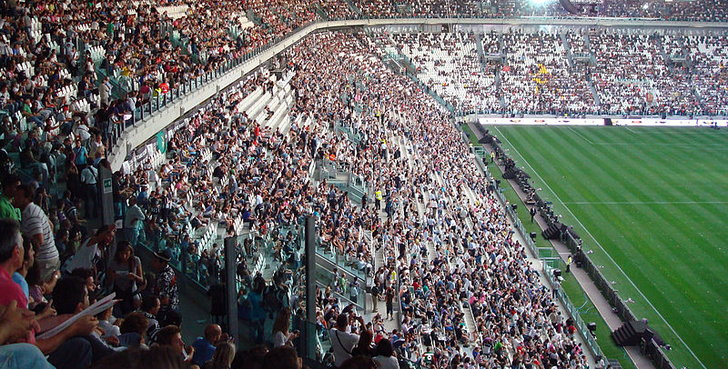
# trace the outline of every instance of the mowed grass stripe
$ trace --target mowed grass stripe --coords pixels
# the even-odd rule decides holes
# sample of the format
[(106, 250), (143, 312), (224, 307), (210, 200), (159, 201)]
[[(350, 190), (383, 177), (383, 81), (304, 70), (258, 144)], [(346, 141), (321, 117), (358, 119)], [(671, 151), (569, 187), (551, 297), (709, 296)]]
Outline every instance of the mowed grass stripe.
[[(620, 216), (612, 216), (607, 218), (608, 218), (605, 223), (609, 224), (609, 219), (622, 219), (622, 217)], [(568, 162), (574, 162), (566, 158), (564, 159)], [(567, 147), (569, 146), (562, 145), (558, 145), (561, 147)], [(634, 268), (626, 268), (631, 271)], [(628, 274), (629, 275), (630, 273), (631, 272), (626, 271)], [(616, 176), (612, 175), (611, 177), (613, 178)], [(549, 163), (549, 161), (546, 161), (546, 163)], [(555, 191), (559, 192), (561, 191), (557, 190)], [(533, 145), (533, 142), (530, 143)], [(649, 296), (646, 298), (650, 298)], [(634, 272), (631, 273), (634, 274)], [(651, 300), (650, 300), (651, 302), (653, 301)], [(551, 171), (546, 171), (549, 172)]]
[[(549, 127), (546, 129), (551, 129), (551, 135), (544, 134), (543, 129), (530, 131), (534, 134), (537, 130), (539, 134), (537, 140), (531, 139), (529, 140), (529, 145), (525, 146), (515, 142), (518, 141), (523, 140), (523, 137), (515, 137), (516, 133), (508, 136), (513, 136), (514, 145), (517, 145), (522, 154), (527, 157), (526, 160), (529, 160), (529, 164), (534, 165), (534, 167), (545, 166), (554, 160), (559, 161), (559, 158), (548, 157), (549, 155), (539, 153), (539, 155), (550, 160), (536, 160), (529, 157), (532, 150), (543, 146), (547, 152), (553, 153), (553, 151), (558, 151), (561, 155), (565, 155), (563, 148), (569, 148), (573, 150), (572, 156), (580, 157), (581, 160), (576, 160), (572, 158), (568, 159), (564, 157), (560, 161), (567, 161), (573, 163), (578, 163), (583, 162), (587, 159), (593, 160), (595, 156), (585, 157), (588, 153), (595, 151), (601, 151), (604, 149), (608, 149), (604, 151), (611, 151), (609, 155), (612, 159), (618, 159), (623, 156), (625, 160), (613, 160), (607, 166), (601, 159), (599, 164), (604, 170), (604, 172), (611, 172), (609, 176), (612, 180), (611, 182), (616, 179), (620, 180), (624, 176), (614, 175), (615, 172), (619, 173), (631, 170), (638, 170), (641, 168), (624, 168), (624, 164), (616, 169), (613, 168), (626, 162), (632, 164), (637, 161), (633, 159), (635, 155), (628, 157), (624, 156), (631, 156), (622, 152), (629, 150), (624, 147), (620, 147), (612, 150), (608, 150), (612, 146), (602, 145), (589, 145), (585, 138), (594, 142), (607, 142), (607, 140), (612, 140), (612, 142), (619, 142), (623, 143), (627, 142), (628, 138), (622, 136), (637, 135), (630, 131), (610, 128), (593, 128), (579, 129), (584, 137), (582, 138), (565, 135), (562, 133), (558, 135), (555, 135), (556, 129), (552, 129), (561, 127)], [(642, 210), (632, 208), (621, 213), (605, 208), (604, 210), (600, 210), (600, 213), (611, 212), (611, 218), (626, 219), (632, 218), (641, 219), (650, 218), (654, 219), (659, 218), (663, 221), (659, 223), (670, 222), (670, 219), (685, 219), (679, 226), (687, 230), (680, 235), (675, 234), (676, 238), (685, 239), (689, 239), (690, 235), (693, 233), (691, 221), (696, 219), (701, 213), (708, 212), (708, 214), (721, 206), (720, 204), (699, 204), (701, 205), (698, 210), (694, 210), (697, 206), (693, 205), (689, 205), (689, 209), (697, 215), (686, 217), (682, 208), (684, 207), (678, 205), (676, 206), (671, 205), (667, 206), (662, 206), (670, 209), (654, 209), (654, 207), (641, 206)], [(644, 170), (649, 169), (651, 167), (663, 167), (664, 169), (675, 170), (676, 165), (677, 166), (685, 165), (685, 162), (681, 162), (680, 159), (687, 160), (693, 159), (689, 156), (694, 153), (691, 151), (687, 151), (687, 155), (686, 157), (684, 146), (690, 146), (685, 144), (686, 135), (682, 135), (682, 131), (679, 135), (673, 131), (663, 136), (663, 138), (658, 140), (658, 143), (670, 142), (670, 139), (675, 140), (682, 143), (682, 146), (678, 146), (678, 150), (666, 150), (665, 145), (661, 145), (658, 148), (658, 153), (650, 153), (650, 141), (643, 139), (641, 144), (632, 146), (628, 149), (634, 154), (634, 149), (639, 149), (641, 151), (639, 156), (644, 160), (652, 160), (651, 165), (645, 165)], [(685, 264), (683, 268), (675, 269), (674, 265), (683, 265), (678, 263), (686, 258), (683, 256), (691, 251), (688, 249), (686, 250), (682, 247), (676, 247), (668, 248), (669, 251), (674, 251), (666, 255), (664, 247), (659, 247), (659, 243), (654, 242), (651, 237), (644, 240), (635, 241), (641, 243), (648, 245), (642, 248), (645, 248), (652, 245), (651, 250), (645, 250), (647, 251), (646, 255), (659, 255), (665, 259), (658, 264), (661, 265), (670, 265), (672, 262), (673, 268), (668, 271), (672, 273), (665, 273), (665, 269), (659, 274), (671, 274), (669, 275), (681, 274), (689, 279), (693, 279), (696, 283), (697, 286), (706, 285), (706, 281), (704, 277), (700, 277), (696, 278), (694, 271), (700, 268), (690, 268), (689, 264)], [(659, 197), (655, 194), (663, 191), (657, 191), (658, 188), (668, 192), (658, 194), (665, 197), (668, 193), (672, 196), (680, 196), (680, 185), (690, 182), (683, 178), (676, 180), (671, 176), (665, 176), (658, 170), (657, 172), (652, 174), (652, 176), (657, 176), (657, 178), (651, 180), (646, 186), (642, 185), (652, 196), (647, 196), (653, 198)], [(561, 185), (561, 182), (571, 182), (571, 180), (564, 181), (560, 174), (561, 172), (557, 170), (539, 170), (539, 174), (543, 176), (544, 180), (548, 182), (564, 201), (566, 201), (567, 194), (581, 191), (584, 187), (589, 187), (594, 188), (599, 186), (587, 186), (583, 183), (581, 183), (579, 190), (575, 188), (567, 189), (565, 185)], [(721, 260), (720, 255), (723, 254), (722, 260), (726, 260), (724, 253), (719, 252), (721, 250), (701, 248), (704, 252), (716, 257), (707, 257), (704, 255), (699, 255), (699, 259), (716, 260)], [(598, 196), (604, 196), (608, 198), (603, 197), (599, 200), (606, 201), (614, 197), (614, 191), (608, 191), (600, 189)], [(719, 142), (721, 138), (725, 140), (725, 135), (717, 137), (713, 135), (708, 135), (710, 140), (700, 140), (701, 145), (704, 141), (706, 143), (715, 144)], [(698, 176), (704, 173), (710, 175), (716, 173), (716, 169), (711, 168), (715, 166), (704, 164), (705, 168), (698, 173)], [(587, 179), (579, 182), (588, 182), (586, 180), (594, 180), (597, 178), (604, 177), (604, 173), (592, 173), (588, 176), (583, 177)], [(706, 265), (707, 268), (711, 270), (719, 270), (725, 263), (718, 262), (717, 265)], [(570, 210), (580, 214), (583, 212), (589, 213), (589, 210), (582, 210), (578, 209), (583, 206), (581, 205)], [(689, 196), (701, 196), (700, 189), (689, 191)], [(633, 182), (628, 179), (638, 176), (629, 175), (627, 179), (630, 183), (629, 189), (633, 189), (635, 186)], [(579, 165), (569, 168), (571, 172), (579, 173)], [(624, 242), (625, 236), (621, 235), (618, 240), (610, 240), (610, 242)], [(665, 290), (675, 290), (675, 286), (671, 287), (666, 285), (659, 288)], [(653, 304), (657, 303), (649, 296), (653, 293), (648, 294), (646, 291), (642, 291)], [(725, 199), (725, 197), (720, 197), (720, 192), (710, 197), (714, 199)], [(725, 336), (718, 335), (718, 342), (725, 342)], [(595, 238), (597, 233), (601, 234), (603, 232), (593, 229), (588, 229), (595, 234)], [(683, 296), (686, 294), (682, 293), (673, 291), (670, 293), (679, 296)], [(629, 259), (629, 255), (624, 255), (620, 254), (619, 259)], [(593, 171), (594, 165), (589, 163), (585, 166)], [(582, 220), (588, 219), (586, 215), (576, 215)], [(591, 197), (596, 195), (594, 194), (586, 195), (584, 192), (580, 197)], [(613, 224), (618, 230), (613, 234), (620, 234), (623, 232), (619, 232), (619, 225)], [(553, 173), (557, 173), (558, 177), (555, 182), (552, 177)], [(703, 313), (707, 310), (696, 307), (699, 312)], [(658, 128), (654, 130), (656, 131), (664, 130), (668, 128)], [(664, 151), (672, 151), (668, 157)], [(719, 297), (716, 301), (719, 305), (722, 300)], [(589, 219), (588, 223), (599, 222)], [(697, 130), (691, 131), (683, 131), (691, 134)], [(682, 304), (679, 305), (692, 306), (690, 303)], [(711, 319), (713, 323), (720, 321), (718, 317), (715, 321)], [(634, 228), (634, 225), (630, 224), (627, 228)], [(669, 279), (664, 278), (665, 283), (669, 283)], [(703, 197), (706, 193), (711, 194), (711, 192), (702, 192)], [(659, 233), (657, 234), (664, 233), (662, 230), (658, 229)], [(615, 135), (608, 135), (613, 132), (618, 133)], [(701, 342), (700, 345), (704, 347), (705, 342)], [(618, 188), (619, 191), (624, 191), (624, 188)], [(608, 155), (598, 155), (597, 157), (603, 157)], [(718, 178), (712, 178), (709, 180), (713, 181)], [(649, 233), (649, 229), (645, 229), (644, 231)], [(515, 130), (520, 128), (509, 127)], [(511, 129), (507, 133), (513, 133)], [(569, 139), (565, 137), (573, 137), (573, 139)], [(684, 290), (685, 288), (678, 288), (678, 292), (680, 289)], [(724, 310), (719, 308), (718, 307), (717, 311)], [(653, 318), (653, 326), (656, 322)], [(717, 331), (721, 331), (720, 327), (718, 327)], [(645, 208), (652, 208), (649, 211)], [(659, 182), (659, 186), (654, 182)], [(609, 206), (613, 208), (619, 206)], [(658, 299), (657, 295), (653, 298)], [(702, 240), (703, 243), (708, 240)], [(665, 305), (671, 305), (669, 302)], [(558, 142), (560, 141), (568, 141), (566, 142)], [(653, 149), (657, 145), (653, 145)], [(527, 146), (528, 150), (524, 150)], [(600, 222), (604, 222), (603, 218)], [(629, 271), (627, 275), (631, 275)], [(671, 322), (673, 326), (675, 322)], [(682, 196), (685, 196), (684, 191)], [(656, 257), (652, 256), (653, 260)], [(530, 129), (524, 129), (527, 131)], [(699, 153), (695, 155), (701, 155)], [(622, 225), (624, 228), (626, 225)], [(707, 334), (711, 336), (713, 334)], [(711, 359), (710, 361), (715, 362)], [(645, 253), (640, 254), (645, 255)], [(613, 257), (618, 258), (613, 255)], [(700, 313), (695, 315), (700, 315)]]
[[(653, 201), (669, 201), (680, 202), (686, 199), (693, 201), (725, 201), (725, 198), (705, 191), (700, 191), (698, 187), (687, 184), (699, 179), (701, 176), (688, 175), (683, 171), (674, 171), (676, 164), (683, 164), (687, 161), (695, 162), (694, 158), (686, 158), (681, 149), (676, 149), (663, 146), (659, 147), (659, 154), (655, 155), (654, 147), (650, 148), (648, 141), (645, 145), (636, 145), (629, 150), (634, 151), (636, 155), (642, 159), (644, 165), (640, 167), (633, 167), (635, 176), (640, 177), (644, 175), (650, 175), (649, 182)], [(707, 173), (708, 176), (712, 176), (710, 183), (717, 183), (724, 181), (719, 175), (719, 170), (707, 168), (700, 173)], [(612, 153), (618, 156), (624, 153), (624, 147), (612, 147)], [(606, 134), (615, 128), (603, 127), (602, 131)], [(624, 164), (631, 165), (634, 160), (623, 160)], [(601, 130), (597, 127), (590, 127), (593, 133)], [(670, 128), (662, 128), (654, 130), (677, 131)], [(684, 141), (683, 137), (675, 137), (676, 141)], [(641, 185), (644, 186), (645, 179), (640, 179)], [(666, 197), (665, 191), (670, 191), (670, 196)], [(618, 135), (626, 132), (617, 130)], [(659, 185), (656, 185), (655, 180), (659, 181)], [(699, 162), (697, 166), (703, 166)], [(663, 170), (668, 167), (671, 170)], [(657, 163), (662, 165), (653, 165)]]
[[(620, 247), (610, 248), (609, 252), (615, 260), (619, 260), (621, 266), (633, 281), (639, 281), (638, 286), (650, 301), (670, 323), (691, 348), (697, 345), (701, 347), (710, 343), (716, 332), (702, 331), (693, 324), (676, 324), (676, 322), (686, 322), (688, 318), (701, 316), (696, 309), (698, 300), (695, 291), (699, 290), (703, 291), (704, 281), (696, 276), (689, 264), (681, 262), (680, 256), (686, 251), (678, 248), (670, 248), (656, 240), (653, 232), (649, 230), (624, 234), (623, 230), (632, 217), (640, 218), (639, 211), (648, 208), (641, 206), (629, 216), (629, 207), (623, 208), (624, 214), (609, 218), (622, 220), (598, 227), (592, 232), (603, 244), (616, 245), (622, 243)], [(677, 350), (683, 349), (667, 326), (655, 315), (650, 306), (641, 301), (641, 297), (628, 293), (627, 285), (616, 276), (618, 283), (614, 286), (623, 298), (631, 298), (638, 302), (629, 306), (639, 318), (645, 317), (649, 319), (653, 327)], [(591, 215), (597, 213), (612, 214), (615, 207), (607, 206), (602, 208), (598, 207), (580, 207), (574, 210), (576, 215), (587, 224), (597, 223)], [(693, 287), (699, 287), (692, 291), (685, 282), (690, 279), (694, 280)], [(685, 356), (690, 360), (689, 354), (685, 350)], [(662, 223), (661, 218), (652, 221)]]
[[(620, 215), (618, 216), (611, 216), (608, 218), (613, 219), (620, 219), (624, 218)], [(654, 299), (653, 297), (650, 301), (654, 300)], [(675, 272), (680, 272), (678, 271), (672, 271)], [(645, 219), (644, 216), (643, 219)], [(649, 296), (648, 297), (649, 299)]]

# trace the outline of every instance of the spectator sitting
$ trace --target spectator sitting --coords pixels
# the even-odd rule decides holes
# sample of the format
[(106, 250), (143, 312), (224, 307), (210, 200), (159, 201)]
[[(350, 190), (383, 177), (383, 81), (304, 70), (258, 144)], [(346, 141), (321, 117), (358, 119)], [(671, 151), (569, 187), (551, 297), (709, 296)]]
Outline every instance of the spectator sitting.
[(146, 337), (146, 333), (149, 321), (143, 313), (138, 312), (134, 312), (127, 315), (123, 320), (119, 328), (120, 331), (119, 342), (122, 346), (131, 347), (138, 347), (140, 346), (145, 347)]
[(266, 355), (261, 369), (302, 369), (302, 360), (298, 356), (295, 349), (289, 346), (282, 346), (270, 350)]
[(234, 344), (229, 342), (222, 342), (217, 344), (214, 354), (211, 360), (206, 363), (203, 369), (230, 369), (235, 358), (236, 354), (236, 348)]
[(146, 329), (146, 333), (147, 337), (151, 338), (160, 328), (159, 322), (157, 318), (158, 313), (160, 308), (160, 302), (158, 297), (153, 295), (148, 295), (143, 298), (141, 307), (141, 311), (144, 316), (148, 319), (148, 325)]
[(216, 346), (222, 335), (222, 330), (220, 326), (216, 324), (210, 324), (205, 327), (204, 337), (198, 337), (192, 345), (192, 347), (196, 350), (192, 359), (192, 363), (202, 366), (212, 358), (215, 352)]
[(13, 219), (19, 222), (21, 221), (21, 211), (12, 204), (17, 188), (20, 186), (21, 182), (18, 176), (12, 174), (2, 179), (2, 194), (0, 194), (0, 219), (7, 218)]
[[(169, 325), (159, 330), (155, 336), (155, 343), (160, 346), (167, 347), (171, 347), (179, 356), (183, 358), (185, 362), (189, 362), (192, 360), (195, 350), (192, 346), (186, 346), (181, 336), (181, 332), (179, 327), (175, 325)], [(199, 369), (196, 365), (193, 366)]]
[(399, 369), (399, 364), (396, 357), (394, 355), (394, 350), (391, 341), (388, 339), (383, 339), (379, 341), (375, 350), (377, 354), (373, 359), (376, 362), (379, 369)]

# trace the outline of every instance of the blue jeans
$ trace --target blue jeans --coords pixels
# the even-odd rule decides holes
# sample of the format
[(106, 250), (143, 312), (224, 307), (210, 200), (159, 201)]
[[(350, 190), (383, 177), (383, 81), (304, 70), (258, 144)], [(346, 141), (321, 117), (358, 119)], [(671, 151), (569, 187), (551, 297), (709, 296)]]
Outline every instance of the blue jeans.
[(126, 239), (130, 244), (133, 247), (135, 247), (137, 243), (139, 234), (139, 230), (134, 226), (130, 227), (132, 228), (125, 228), (125, 231)]
[(75, 337), (68, 340), (61, 345), (48, 357), (48, 361), (58, 369), (85, 369), (91, 365), (93, 358), (93, 350), (91, 345), (88, 341), (81, 337)]
[(24, 343), (19, 343), (17, 344), (13, 344), (0, 346), (0, 368), (15, 369), (53, 369), (54, 367), (45, 358), (41, 351), (35, 345)]

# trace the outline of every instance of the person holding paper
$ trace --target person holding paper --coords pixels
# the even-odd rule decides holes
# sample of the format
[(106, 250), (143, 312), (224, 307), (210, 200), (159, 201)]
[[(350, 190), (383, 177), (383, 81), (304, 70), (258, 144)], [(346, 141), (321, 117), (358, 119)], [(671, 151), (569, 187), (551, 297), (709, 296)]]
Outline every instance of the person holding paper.
[[(93, 316), (83, 317), (51, 337), (36, 339), (35, 332), (41, 330), (44, 326), (49, 328), (60, 323), (53, 316), (39, 321), (33, 316), (25, 335), (19, 338), (17, 334), (7, 335), (3, 339), (5, 344), (25, 342), (35, 345), (43, 355), (49, 355), (47, 361), (58, 369), (83, 369), (92, 363), (92, 348), (90, 343), (79, 336), (89, 335), (96, 328), (97, 322)], [(19, 285), (12, 280), (10, 275), (22, 265), (24, 257), (23, 241), (18, 222), (8, 219), (0, 219), (0, 307), (14, 306), (20, 309), (27, 309), (28, 300)], [(32, 354), (36, 350), (25, 345), (18, 346), (10, 345), (14, 348), (0, 349), (0, 356), (12, 354), (15, 349)], [(14, 331), (11, 325), (6, 325), (3, 321), (2, 329)], [(36, 368), (30, 364), (23, 363), (22, 368)], [(42, 361), (36, 360), (35, 365), (42, 365)]]
[(53, 369), (53, 367), (45, 358), (42, 353), (36, 346), (26, 343), (22, 343), (6, 344), (14, 341), (18, 338), (27, 336), (29, 332), (33, 329), (34, 319), (34, 313), (26, 309), (17, 306), (17, 302), (13, 301), (7, 306), (0, 306), (0, 361), (5, 369)]
[[(90, 349), (90, 355), (84, 359), (92, 363), (114, 352), (111, 348), (102, 342), (98, 333), (98, 319), (94, 316), (110, 307), (114, 301), (108, 297), (98, 302), (89, 308), (89, 297), (85, 281), (77, 276), (69, 276), (61, 279), (54, 290), (53, 299), (58, 315), (55, 319), (56, 325), (61, 325), (65, 322), (78, 318), (71, 326), (61, 331), (58, 335), (80, 323), (87, 330), (78, 332), (68, 342), (81, 347)], [(66, 349), (62, 351), (63, 346), (50, 355), (49, 361), (60, 368), (59, 361), (63, 366), (69, 363), (65, 359), (68, 353)], [(74, 368), (77, 366), (64, 366), (68, 368)], [(54, 339), (54, 335), (47, 339)]]

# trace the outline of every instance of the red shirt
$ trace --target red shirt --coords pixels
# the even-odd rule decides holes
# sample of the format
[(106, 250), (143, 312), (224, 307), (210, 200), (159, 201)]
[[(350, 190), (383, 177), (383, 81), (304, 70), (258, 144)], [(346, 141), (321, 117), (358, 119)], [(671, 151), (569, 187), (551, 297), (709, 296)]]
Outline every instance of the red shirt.
[[(17, 307), (28, 308), (28, 300), (26, 296), (19, 285), (13, 281), (11, 277), (4, 268), (0, 268), (0, 305), (7, 306), (13, 301), (17, 301)], [(35, 332), (31, 330), (26, 338), (25, 342), (33, 344), (35, 343)]]
[(19, 285), (13, 281), (11, 277), (4, 268), (0, 268), (0, 305), (7, 306), (13, 301), (17, 301), (17, 306), (19, 307), (28, 308), (28, 300)]

